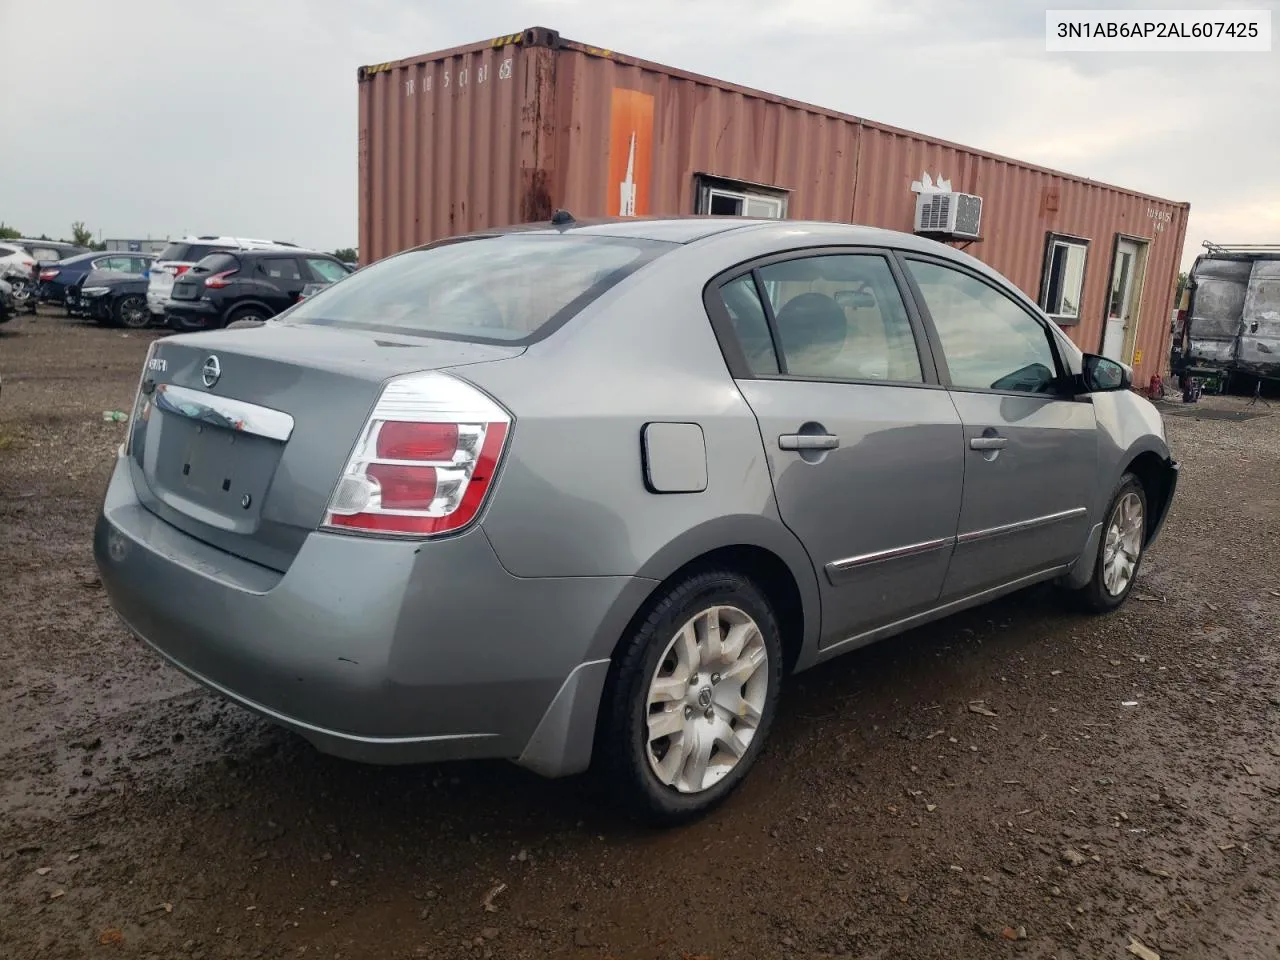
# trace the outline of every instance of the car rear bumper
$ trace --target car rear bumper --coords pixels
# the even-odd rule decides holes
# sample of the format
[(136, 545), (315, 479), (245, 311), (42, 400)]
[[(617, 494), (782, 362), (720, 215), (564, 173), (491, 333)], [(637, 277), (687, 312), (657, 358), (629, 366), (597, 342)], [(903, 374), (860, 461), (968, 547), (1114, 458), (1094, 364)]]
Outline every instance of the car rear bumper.
[(180, 300), (168, 299), (164, 306), (164, 314), (169, 325), (178, 329), (202, 329), (216, 327), (221, 325), (220, 307), (210, 301), (201, 299), (193, 300)]
[(284, 574), (232, 556), (190, 537), (147, 511), (136, 498), (129, 461), (119, 458), (93, 536), (95, 555), (110, 602), (130, 629), (163, 656), (205, 686), (301, 734), (325, 752), (369, 762), (396, 763), (480, 757), (510, 758), (550, 776), (578, 772), (588, 765), (596, 712), (613, 645), (653, 582), (627, 577), (515, 578), (505, 571), (481, 529), (431, 544), (312, 533)]
[(160, 292), (154, 291), (149, 289), (146, 296), (148, 308), (152, 314), (159, 316), (163, 316), (167, 305), (169, 301), (169, 291)]

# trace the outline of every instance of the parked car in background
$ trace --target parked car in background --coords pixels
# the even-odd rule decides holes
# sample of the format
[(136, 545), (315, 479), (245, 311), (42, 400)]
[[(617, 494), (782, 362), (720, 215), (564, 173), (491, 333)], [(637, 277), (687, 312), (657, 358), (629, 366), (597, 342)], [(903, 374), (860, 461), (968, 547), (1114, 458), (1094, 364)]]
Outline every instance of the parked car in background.
[(170, 242), (158, 257), (149, 274), (148, 305), (153, 314), (163, 318), (175, 280), (183, 275), (204, 258), (216, 252), (261, 249), (298, 249), (295, 244), (275, 241), (239, 237), (211, 236), (192, 236)]
[(0, 280), (4, 280), (8, 286), (11, 312), (15, 313), (34, 308), (35, 270), (37, 262), (27, 250), (15, 242), (0, 242)]
[(69, 285), (64, 295), (64, 304), (70, 316), (87, 316), (88, 312), (82, 297), (82, 290), (87, 287), (99, 287), (110, 278), (130, 278), (146, 282), (148, 269), (155, 259), (155, 255), (136, 253), (111, 253), (101, 255), (91, 261), (92, 269)]
[(148, 281), (142, 277), (116, 273), (100, 273), (94, 272), (79, 291), (80, 309), (84, 316), (106, 326), (118, 326), (136, 329), (146, 327), (156, 321), (148, 308), (146, 300)]
[(0, 271), (15, 266), (21, 267), (29, 271), (36, 264), (36, 259), (23, 247), (14, 242), (0, 241)]
[(168, 337), (153, 343), (95, 531), (94, 550), (108, 598), (133, 631), (196, 680), (338, 755), (378, 763), (502, 756), (548, 776), (599, 768), (634, 808), (664, 823), (689, 819), (723, 799), (747, 773), (768, 738), (783, 675), (1038, 582), (1053, 582), (1090, 612), (1115, 611), (1129, 596), (1145, 552), (1160, 533), (1178, 481), (1157, 408), (1133, 391), (1128, 367), (1081, 352), (1034, 302), (981, 261), (919, 236), (849, 225), (731, 219), (624, 221), (576, 225), (560, 216), (557, 226), (524, 227), (427, 246), (378, 261), (263, 327)]
[(145, 275), (154, 257), (149, 254), (126, 254), (93, 252), (50, 263), (42, 260), (39, 265), (37, 296), (41, 302), (61, 304), (70, 311), (77, 305), (73, 301), (68, 303), (68, 294), (93, 270), (106, 270), (141, 277)]
[(2, 241), (8, 245), (17, 245), (24, 249), (35, 261), (56, 261), (92, 252), (89, 248), (74, 244), (56, 241), (20, 238), (20, 239)]
[(296, 304), (308, 285), (330, 284), (347, 276), (349, 271), (339, 260), (326, 253), (275, 248), (215, 253), (205, 258), (175, 281), (165, 309), (169, 327), (179, 331), (201, 330), (222, 327), (234, 322), (265, 320)]
[(13, 286), (0, 275), (0, 323), (8, 322), (17, 314), (17, 308), (13, 296)]

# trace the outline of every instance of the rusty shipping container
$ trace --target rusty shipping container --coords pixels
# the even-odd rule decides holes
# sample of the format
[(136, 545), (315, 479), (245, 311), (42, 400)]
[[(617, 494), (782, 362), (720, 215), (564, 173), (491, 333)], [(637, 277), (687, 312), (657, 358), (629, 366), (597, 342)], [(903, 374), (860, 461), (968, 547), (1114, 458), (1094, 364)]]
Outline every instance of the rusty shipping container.
[(570, 41), (543, 27), (475, 44), (359, 69), (359, 246), (362, 263), (432, 240), (499, 225), (547, 219), (557, 207), (581, 217), (728, 213), (861, 223), (911, 232), (923, 178), (946, 179), (952, 191), (982, 197), (980, 235), (957, 243), (998, 270), (1043, 305), (1061, 302), (1064, 271), (1080, 290), (1066, 310), (1050, 310), (1079, 346), (1133, 363), (1137, 384), (1167, 371), (1174, 291), (1189, 206), (1101, 183)]

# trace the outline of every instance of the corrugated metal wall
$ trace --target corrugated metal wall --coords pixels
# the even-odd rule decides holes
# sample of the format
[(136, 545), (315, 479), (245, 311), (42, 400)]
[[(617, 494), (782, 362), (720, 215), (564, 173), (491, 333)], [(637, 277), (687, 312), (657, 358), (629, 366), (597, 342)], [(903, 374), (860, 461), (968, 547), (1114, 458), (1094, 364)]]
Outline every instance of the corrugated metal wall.
[(954, 190), (983, 197), (982, 240), (965, 249), (1002, 273), (1034, 299), (1039, 299), (1047, 232), (1089, 240), (1079, 324), (1064, 327), (1078, 347), (1094, 353), (1101, 349), (1114, 246), (1117, 234), (1149, 242), (1134, 350), (1136, 381), (1143, 383), (1153, 374), (1167, 372), (1170, 332), (1169, 321), (1186, 226), (1187, 206), (1087, 181), (876, 124), (864, 123), (861, 128), (853, 221), (909, 232), (913, 225), (915, 195), (910, 184), (924, 173), (948, 178)]
[(362, 68), (359, 85), (359, 251), (364, 264), (429, 240), (479, 229), (550, 216), (543, 174), (551, 148), (551, 118), (540, 111), (554, 71), (554, 53), (544, 46), (522, 45), (520, 34), (405, 61)]
[(1065, 329), (1083, 350), (1100, 350), (1115, 239), (1118, 233), (1150, 242), (1134, 357), (1138, 382), (1167, 368), (1173, 291), (1186, 227), (1187, 207), (584, 45), (539, 29), (397, 63), (362, 68), (360, 84), (360, 252), (363, 263), (429, 240), (493, 226), (547, 218), (557, 206), (589, 218), (620, 211), (618, 172), (628, 169), (628, 151), (639, 154), (633, 203), (637, 214), (693, 213), (695, 174), (705, 174), (787, 190), (790, 218), (854, 222), (911, 231), (915, 201), (910, 185), (924, 173), (948, 178), (955, 190), (983, 196), (983, 239), (967, 248), (1038, 300), (1048, 231), (1089, 240), (1080, 322)]
[(765, 101), (736, 88), (701, 83), (615, 55), (604, 57), (569, 48), (559, 51), (556, 68), (557, 153), (555, 203), (582, 215), (600, 215), (614, 185), (608, 182), (612, 91), (617, 88), (641, 91), (655, 99), (651, 192), (653, 213), (693, 213), (694, 174), (708, 174), (746, 182), (772, 185), (791, 191), (789, 218), (848, 220), (851, 214), (857, 143), (857, 124), (795, 104)]

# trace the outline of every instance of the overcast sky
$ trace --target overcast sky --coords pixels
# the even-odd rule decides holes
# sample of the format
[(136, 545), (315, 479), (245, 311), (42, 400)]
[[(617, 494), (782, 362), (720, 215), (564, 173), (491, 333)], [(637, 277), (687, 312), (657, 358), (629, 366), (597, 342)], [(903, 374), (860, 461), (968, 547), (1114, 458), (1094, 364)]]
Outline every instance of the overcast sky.
[[(0, 101), (0, 219), (29, 233), (65, 236), (76, 219), (108, 238), (218, 232), (289, 240), (328, 249), (356, 244), (356, 68), (543, 25), (582, 41), (1191, 204), (1186, 263), (1202, 242), (1280, 242), (1280, 54), (1049, 55), (1044, 52), (1044, 5), (1018, 0), (651, 0), (623, 4), (604, 0), (484, 0), (463, 4), (420, 0), (224, 0), (216, 4), (167, 0), (0, 0), (0, 58), (6, 79)], [(1280, 0), (1255, 0), (1233, 6), (1269, 10), (1280, 28)], [(1178, 4), (1110, 1), (1106, 6), (1169, 8)], [(1102, 6), (1078, 1), (1053, 7)]]

